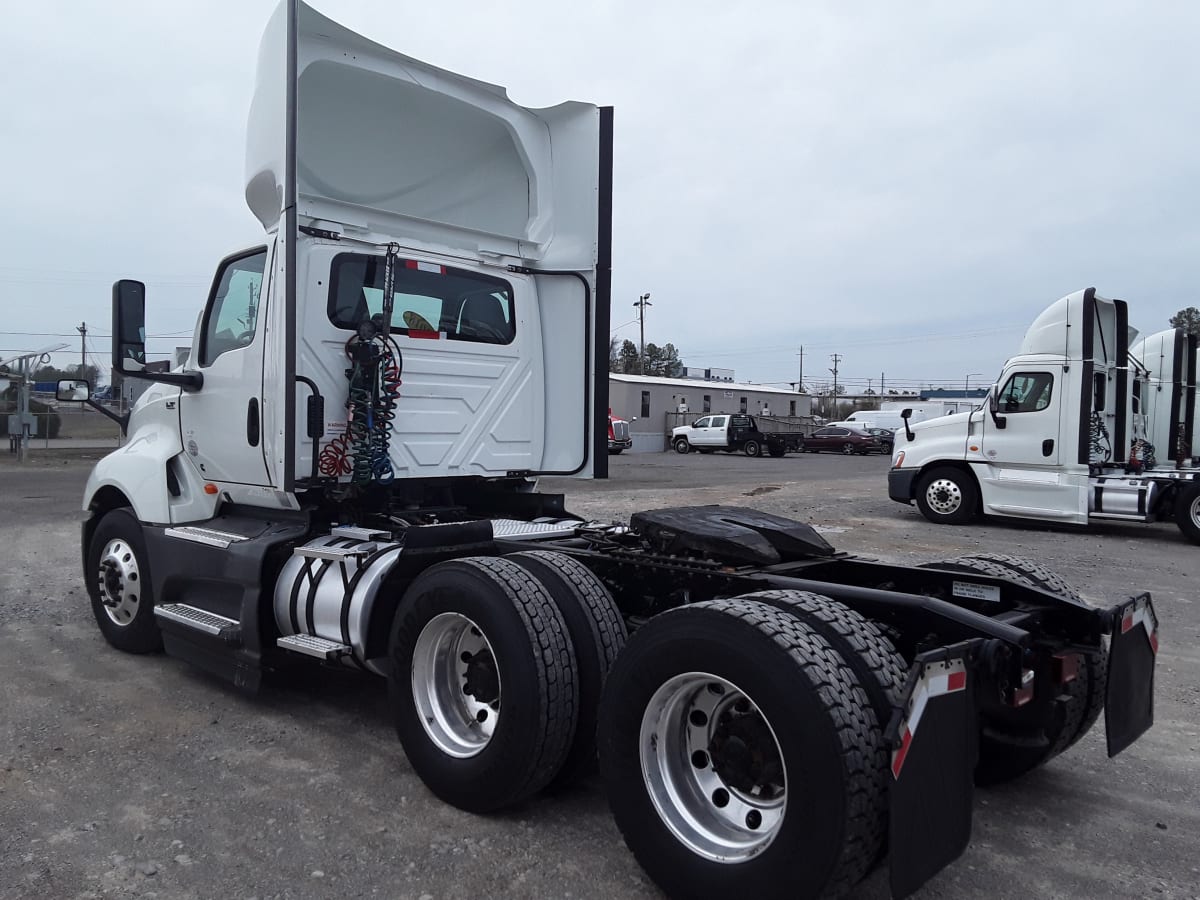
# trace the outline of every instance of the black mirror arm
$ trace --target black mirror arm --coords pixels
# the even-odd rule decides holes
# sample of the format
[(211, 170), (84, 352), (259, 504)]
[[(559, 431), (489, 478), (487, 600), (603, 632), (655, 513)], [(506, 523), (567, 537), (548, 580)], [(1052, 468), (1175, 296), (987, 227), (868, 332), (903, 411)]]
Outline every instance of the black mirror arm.
[(199, 390), (203, 385), (203, 373), (192, 371), (178, 372), (160, 372), (126, 371), (122, 370), (121, 374), (125, 376), (181, 386), (186, 390)]
[(123, 436), (127, 435), (127, 429), (130, 416), (128, 412), (122, 415), (118, 415), (110, 410), (102, 404), (92, 399), (88, 399), (85, 403), (118, 424), (121, 430)]

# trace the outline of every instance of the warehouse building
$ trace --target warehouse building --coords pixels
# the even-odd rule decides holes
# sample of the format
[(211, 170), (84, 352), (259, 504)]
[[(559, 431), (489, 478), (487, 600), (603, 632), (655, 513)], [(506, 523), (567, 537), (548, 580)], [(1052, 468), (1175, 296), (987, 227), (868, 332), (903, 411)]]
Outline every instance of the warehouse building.
[(614, 415), (629, 421), (634, 452), (663, 451), (667, 445), (668, 424), (678, 424), (679, 412), (698, 417), (706, 413), (731, 413), (746, 412), (752, 415), (784, 417), (802, 417), (811, 415), (812, 397), (788, 389), (762, 385), (609, 373), (609, 405)]

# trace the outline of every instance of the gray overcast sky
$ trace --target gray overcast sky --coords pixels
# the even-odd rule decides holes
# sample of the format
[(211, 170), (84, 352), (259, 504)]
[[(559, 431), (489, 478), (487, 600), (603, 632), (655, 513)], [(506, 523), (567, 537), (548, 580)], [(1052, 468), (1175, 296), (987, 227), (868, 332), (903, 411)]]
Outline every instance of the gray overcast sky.
[[(637, 294), (651, 292), (646, 339), (677, 344), (687, 365), (734, 367), (740, 380), (794, 381), (804, 343), (806, 382), (826, 380), (829, 353), (842, 353), (842, 381), (854, 389), (885, 371), (890, 386), (932, 380), (990, 382), (1036, 313), (1056, 297), (1088, 285), (1131, 302), (1131, 324), (1150, 334), (1195, 299), (1199, 157), (1194, 109), (1200, 83), (1200, 5), (1187, 3), (819, 3), (611, 2), (582, 4), (528, 0), (517, 7), (316, 0), (318, 10), (389, 46), (444, 67), (507, 86), (514, 101), (535, 107), (575, 98), (616, 107), (613, 328), (633, 319)], [(275, 4), (270, 0), (176, 0), (162, 2), (45, 0), (8, 5), (0, 40), (0, 166), (4, 187), (0, 248), (0, 355), (58, 340), (10, 332), (73, 332), (80, 320), (107, 335), (111, 281), (136, 276), (148, 282), (149, 331), (182, 334), (186, 345), (217, 260), (261, 234), (242, 199), (243, 135), (259, 36)], [(635, 324), (615, 332), (637, 340)]]

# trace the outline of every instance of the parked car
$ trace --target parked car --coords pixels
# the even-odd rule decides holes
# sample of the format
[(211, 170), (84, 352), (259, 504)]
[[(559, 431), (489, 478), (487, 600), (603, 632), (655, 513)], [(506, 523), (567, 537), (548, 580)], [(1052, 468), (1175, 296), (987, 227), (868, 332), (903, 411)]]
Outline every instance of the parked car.
[(804, 439), (803, 448), (804, 452), (818, 452), (825, 450), (840, 452), (847, 455), (856, 453), (863, 454), (880, 451), (882, 446), (879, 438), (864, 431), (843, 427), (828, 426), (819, 429)]
[(877, 438), (881, 445), (881, 452), (890, 455), (893, 449), (895, 441), (895, 435), (894, 430), (885, 428), (875, 427), (869, 427), (861, 430), (863, 430)]

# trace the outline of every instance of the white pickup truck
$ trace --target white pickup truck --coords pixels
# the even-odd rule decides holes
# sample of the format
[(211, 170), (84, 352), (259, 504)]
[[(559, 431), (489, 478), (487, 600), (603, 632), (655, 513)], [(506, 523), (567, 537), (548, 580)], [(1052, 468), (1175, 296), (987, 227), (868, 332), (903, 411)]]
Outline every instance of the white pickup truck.
[(762, 432), (753, 416), (742, 414), (719, 414), (702, 417), (690, 424), (673, 428), (671, 443), (677, 453), (686, 454), (695, 449), (703, 453), (710, 453), (717, 450), (732, 452), (740, 451), (751, 457), (760, 457), (765, 449), (772, 457), (783, 457), (788, 451), (797, 452), (802, 449), (803, 437), (801, 432)]

